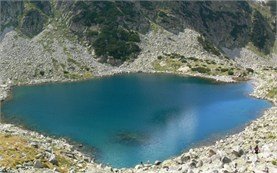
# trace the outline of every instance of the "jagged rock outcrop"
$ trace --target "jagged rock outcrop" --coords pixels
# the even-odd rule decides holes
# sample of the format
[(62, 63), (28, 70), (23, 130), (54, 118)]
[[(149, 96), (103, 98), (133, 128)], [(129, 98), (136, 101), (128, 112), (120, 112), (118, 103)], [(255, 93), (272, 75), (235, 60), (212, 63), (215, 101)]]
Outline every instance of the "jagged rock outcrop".
[[(260, 65), (275, 64), (276, 60), (276, 47), (272, 55), (272, 48), (275, 41), (274, 32), (274, 24), (276, 16), (272, 15), (268, 6), (254, 5), (247, 1), (239, 2), (198, 2), (176, 1), (172, 2), (166, 1), (161, 2), (149, 1), (53, 1), (16, 1), (1, 1), (1, 8), (3, 12), (1, 16), (1, 29), (3, 38), (0, 38), (0, 76), (4, 81), (8, 79), (20, 83), (36, 79), (51, 80), (88, 78), (94, 75), (111, 74), (122, 71), (143, 71), (148, 72), (154, 70), (153, 63), (157, 57), (172, 53), (181, 55), (185, 57), (193, 57), (205, 59), (213, 59), (217, 63), (226, 63), (227, 57), (243, 66), (253, 68)], [(183, 64), (179, 71), (189, 71), (190, 68)], [(253, 45), (249, 49), (248, 44)]]
[(44, 26), (48, 19), (48, 16), (52, 14), (51, 7), (51, 5), (49, 1), (31, 1), (27, 3), (25, 3), (24, 13), (20, 22), (20, 29), (22, 33), (30, 37), (32, 37), (38, 34), (43, 30)]
[[(254, 8), (247, 1), (233, 2), (188, 2), (184, 1), (164, 2), (154, 2), (145, 1), (141, 2), (79, 2), (73, 3), (63, 2), (59, 2), (58, 9), (62, 9), (65, 18), (68, 22), (70, 29), (80, 37), (83, 38), (96, 49), (100, 48), (102, 52), (95, 52), (99, 55), (104, 55), (107, 51), (109, 56), (115, 56), (121, 50), (114, 45), (129, 41), (126, 37), (132, 31), (144, 34), (148, 31), (157, 29), (157, 25), (170, 32), (177, 34), (186, 28), (190, 28), (204, 35), (205, 38), (218, 47), (225, 47), (231, 49), (244, 46), (251, 42), (261, 51), (268, 54), (273, 46), (275, 40), (274, 35), (275, 30), (269, 22), (259, 11)], [(106, 31), (107, 29), (118, 35), (116, 36)], [(119, 55), (124, 55), (128, 56), (130, 52), (125, 52)], [(100, 38), (106, 41), (98, 43)], [(111, 52), (115, 46), (116, 51), (112, 53)], [(123, 48), (128, 48), (124, 44)]]
[(20, 24), (19, 28), (23, 34), (32, 37), (40, 33), (45, 27), (47, 22), (54, 23), (52, 22), (64, 23), (67, 28), (86, 46), (93, 50), (100, 62), (107, 62), (114, 65), (119, 65), (129, 59), (133, 59), (137, 57), (141, 50), (139, 46), (141, 35), (144, 35), (150, 31), (154, 31), (161, 28), (177, 35), (185, 29), (191, 29), (201, 34), (210, 45), (218, 48), (221, 53), (225, 53), (220, 49), (225, 48), (231, 49), (244, 47), (251, 42), (257, 49), (265, 54), (270, 54), (275, 41), (276, 26), (276, 16), (272, 9), (275, 6), (271, 3), (265, 4), (262, 8), (258, 8), (257, 4), (253, 5), (253, 2), (244, 1), (222, 2), (218, 2), (206, 1), (202, 2), (174, 1), (162, 1), (164, 2), (150, 1), (52, 1), (54, 2), (44, 1), (4, 2), (1, 1), (4, 17), (1, 17), (1, 31), (8, 26), (16, 26)]
[(21, 31), (26, 35), (31, 37), (36, 35), (42, 31), (43, 29), (43, 24), (45, 20), (45, 19), (41, 13), (36, 9), (32, 9), (27, 12), (26, 13), (23, 18), (22, 21), (20, 28)]
[(1, 13), (0, 18), (0, 39), (2, 35), (13, 28), (18, 26), (19, 21), (18, 20), (19, 16), (23, 14), (24, 6), (23, 1), (0, 1), (0, 8)]

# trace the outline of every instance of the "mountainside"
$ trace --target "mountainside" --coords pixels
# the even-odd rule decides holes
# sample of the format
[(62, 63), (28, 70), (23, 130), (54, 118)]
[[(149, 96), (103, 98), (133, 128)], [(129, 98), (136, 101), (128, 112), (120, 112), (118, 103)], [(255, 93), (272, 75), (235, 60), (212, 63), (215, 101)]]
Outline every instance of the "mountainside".
[[(133, 172), (260, 172), (276, 172), (277, 158), (276, 138), (277, 108), (277, 53), (276, 30), (276, 2), (265, 0), (233, 1), (135, 1), (115, 1), (43, 0), (39, 1), (27, 0), (22, 1), (10, 0), (0, 0), (0, 172), (97, 172), (101, 173), (116, 172), (128, 173)], [(231, 82), (242, 81), (251, 79), (253, 86), (252, 96), (272, 102), (272, 108), (266, 110), (260, 118), (254, 121), (241, 132), (222, 139), (209, 146), (193, 148), (179, 156), (175, 156), (164, 161), (157, 161), (153, 164), (141, 164), (129, 169), (118, 169), (95, 162), (94, 158), (87, 157), (85, 153), (79, 152), (83, 145), (74, 146), (69, 144), (66, 140), (49, 137), (1, 121), (1, 102), (9, 97), (11, 86), (39, 84), (46, 82), (57, 82), (72, 81), (123, 73), (170, 73), (184, 76), (188, 75), (207, 78), (222, 82)], [(252, 156), (258, 156), (249, 150), (257, 142), (262, 147), (257, 160)]]
[[(247, 55), (247, 60), (271, 61), (275, 62), (276, 56), (276, 46), (275, 42), (276, 28), (276, 13), (274, 9), (277, 5), (270, 1), (266, 3), (257, 3), (248, 1), (218, 2), (207, 1), (203, 2), (170, 1), (159, 2), (141, 1), (34, 1), (1, 1), (1, 40), (2, 59), (1, 64), (12, 66), (11, 60), (16, 61), (20, 57), (19, 62), (26, 63), (29, 68), (21, 68), (9, 75), (5, 69), (1, 78), (20, 78), (24, 80), (28, 78), (46, 78), (57, 77), (78, 78), (82, 76), (90, 76), (101, 70), (112, 69), (116, 66), (128, 67), (147, 66), (142, 68), (136, 68), (142, 70), (149, 69), (155, 58), (167, 54), (175, 53), (185, 56), (193, 56), (197, 58), (218, 57), (228, 60)], [(244, 63), (245, 58), (239, 58), (240, 63)]]

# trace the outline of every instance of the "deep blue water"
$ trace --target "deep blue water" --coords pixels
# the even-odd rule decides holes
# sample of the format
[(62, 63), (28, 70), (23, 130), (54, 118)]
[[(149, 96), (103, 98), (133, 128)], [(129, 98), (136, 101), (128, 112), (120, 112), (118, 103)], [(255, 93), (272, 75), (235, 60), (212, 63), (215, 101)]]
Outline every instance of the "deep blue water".
[(264, 109), (270, 107), (270, 102), (253, 98), (248, 96), (252, 89), (250, 83), (224, 84), (217, 84), (204, 79), (161, 74), (126, 74), (74, 83), (51, 84), (15, 87), (13, 91), (13, 98), (4, 103), (3, 110), (5, 120), (9, 122), (16, 120), (27, 127), (51, 135), (67, 137), (86, 146), (95, 147), (96, 160), (117, 167), (128, 167), (133, 166), (141, 162), (163, 160), (179, 154), (193, 144), (208, 139), (216, 134), (225, 134), (245, 124), (258, 117)]

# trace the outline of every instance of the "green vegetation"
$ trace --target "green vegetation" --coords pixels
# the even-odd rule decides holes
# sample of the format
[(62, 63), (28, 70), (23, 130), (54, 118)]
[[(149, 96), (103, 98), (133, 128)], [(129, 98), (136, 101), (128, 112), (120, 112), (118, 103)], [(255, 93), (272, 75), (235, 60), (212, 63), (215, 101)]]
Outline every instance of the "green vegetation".
[(38, 153), (34, 148), (28, 146), (27, 142), (24, 139), (13, 136), (0, 134), (0, 144), (1, 148), (0, 153), (1, 157), (0, 161), (0, 165), (9, 168), (14, 168), (16, 165), (21, 164), (28, 161), (32, 161)]
[(254, 73), (254, 70), (251, 68), (246, 68), (247, 72), (250, 73)]
[(276, 166), (277, 166), (277, 158), (275, 161), (274, 159), (271, 163)]
[(228, 75), (234, 75), (234, 71), (230, 69), (228, 71)]
[(267, 94), (267, 97), (272, 98), (277, 98), (277, 87), (273, 87), (275, 88), (270, 89)]
[(150, 27), (153, 32), (154, 30), (154, 33), (157, 33), (159, 29), (159, 27), (156, 23), (152, 22), (150, 22)]
[(220, 51), (216, 48), (215, 48), (213, 44), (204, 38), (200, 36), (198, 38), (198, 42), (202, 45), (203, 49), (204, 49), (208, 52), (213, 53), (213, 54), (218, 56), (220, 55)]
[(167, 71), (171, 71), (175, 72), (181, 67), (182, 63), (179, 61), (174, 59), (166, 58), (168, 59), (164, 59), (166, 60), (162, 62), (156, 61), (153, 63), (153, 66), (156, 71), (160, 71), (164, 72)]
[(62, 155), (62, 152), (56, 148), (53, 149), (53, 153), (56, 155), (58, 162), (58, 166), (54, 165), (47, 160), (43, 158), (38, 158), (38, 155), (43, 152), (41, 149), (33, 148), (35, 147), (30, 146), (29, 141), (24, 138), (19, 136), (3, 134), (0, 133), (0, 154), (1, 158), (0, 161), (0, 165), (7, 168), (16, 168), (17, 165), (21, 165), (27, 162), (33, 162), (36, 160), (40, 160), (44, 167), (46, 167), (52, 169), (57, 168), (58, 171), (63, 173), (68, 172), (70, 168), (74, 163), (73, 161), (66, 157)]
[(160, 71), (167, 71), (176, 72), (185, 70), (194, 73), (198, 73), (212, 75), (226, 75), (235, 76), (233, 75), (241, 76), (245, 76), (253, 71), (250, 69), (247, 71), (238, 67), (234, 66), (234, 64), (232, 63), (217, 63), (213, 60), (209, 59), (201, 59), (194, 57), (186, 57), (182, 55), (175, 53), (168, 54), (164, 53), (163, 57), (161, 55), (157, 57), (157, 60), (153, 62), (153, 66), (155, 70)]
[(252, 19), (253, 23), (253, 25), (250, 34), (250, 40), (253, 44), (256, 47), (261, 51), (266, 54), (269, 54), (274, 43), (274, 34), (271, 29), (271, 28), (259, 11), (255, 10), (254, 10)]
[[(97, 24), (100, 28), (97, 30), (89, 30), (83, 34), (84, 33), (80, 33), (80, 35), (83, 35), (83, 39), (87, 40), (94, 48), (97, 56), (108, 57), (113, 57), (120, 60), (124, 61), (131, 58), (135, 58), (140, 51), (139, 47), (136, 43), (140, 42), (139, 34), (135, 31), (121, 24), (118, 20), (121, 16), (134, 16), (133, 5), (130, 3), (121, 2), (124, 4), (120, 4), (120, 2), (107, 2), (109, 1), (101, 2), (89, 2), (79, 1), (74, 4), (74, 9), (81, 11), (72, 18), (72, 22), (78, 25), (83, 25), (87, 27)], [(128, 8), (126, 7), (121, 9), (119, 8), (121, 5), (128, 6)]]
[(204, 67), (193, 67), (195, 68), (191, 68), (191, 70), (196, 72), (203, 73), (207, 73), (211, 72), (211, 69)]
[(94, 46), (96, 55), (101, 56), (112, 56), (117, 59), (119, 59), (126, 60), (126, 59), (135, 57), (140, 51), (140, 49), (136, 43), (140, 41), (139, 35), (135, 32), (133, 31), (129, 31), (122, 28), (113, 28), (109, 26), (105, 26), (107, 27), (103, 27), (103, 28), (98, 36), (98, 38), (94, 41), (93, 46)]
[(39, 72), (41, 76), (44, 76), (45, 72), (42, 70)]

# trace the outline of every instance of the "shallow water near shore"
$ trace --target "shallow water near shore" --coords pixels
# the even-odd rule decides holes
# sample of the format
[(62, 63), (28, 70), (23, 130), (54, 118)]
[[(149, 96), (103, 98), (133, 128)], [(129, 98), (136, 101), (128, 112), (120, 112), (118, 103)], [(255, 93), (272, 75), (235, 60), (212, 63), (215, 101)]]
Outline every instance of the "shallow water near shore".
[(65, 137), (89, 147), (96, 147), (96, 160), (117, 167), (130, 167), (143, 162), (159, 160), (163, 160), (179, 154), (193, 144), (210, 138), (215, 134), (225, 134), (257, 118), (267, 108), (272, 105), (268, 102), (250, 97), (252, 86), (248, 83), (219, 84), (205, 79), (164, 74), (124, 74), (79, 82), (30, 86), (22, 86), (13, 88), (12, 99), (5, 101), (2, 110), (6, 122), (18, 122), (28, 128), (51, 135)]

